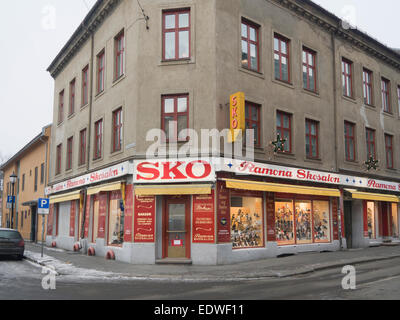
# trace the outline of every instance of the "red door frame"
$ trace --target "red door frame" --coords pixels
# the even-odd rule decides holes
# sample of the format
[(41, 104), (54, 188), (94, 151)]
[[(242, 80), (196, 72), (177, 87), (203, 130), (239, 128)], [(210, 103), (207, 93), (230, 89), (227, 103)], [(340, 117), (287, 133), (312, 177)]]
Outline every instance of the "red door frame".
[(390, 236), (389, 221), (389, 216), (391, 212), (391, 206), (386, 202), (382, 202), (381, 204), (382, 208), (381, 213), (381, 221), (380, 221), (382, 226), (381, 231), (382, 229), (382, 236), (384, 237), (388, 237)]
[(176, 204), (185, 203), (185, 213), (186, 211), (185, 220), (185, 227), (187, 231), (185, 236), (186, 246), (186, 258), (190, 260), (191, 254), (191, 224), (190, 213), (191, 209), (190, 204), (191, 196), (165, 196), (163, 200), (163, 239), (162, 243), (163, 259), (168, 258), (168, 242), (169, 240), (167, 231), (168, 221), (168, 204)]

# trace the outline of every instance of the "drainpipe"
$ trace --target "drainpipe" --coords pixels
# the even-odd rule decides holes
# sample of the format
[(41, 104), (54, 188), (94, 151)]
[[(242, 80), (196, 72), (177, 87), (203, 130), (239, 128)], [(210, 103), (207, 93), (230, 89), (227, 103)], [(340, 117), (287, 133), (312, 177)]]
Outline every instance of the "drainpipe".
[[(337, 71), (336, 54), (336, 48), (335, 31), (331, 31), (331, 41), (333, 61), (333, 101), (334, 123), (334, 148), (335, 170), (337, 173), (339, 169), (338, 158), (338, 100), (338, 96), (337, 98), (338, 93), (336, 71)], [(343, 232), (342, 231), (342, 214), (344, 209), (343, 206), (343, 186), (339, 186), (340, 192), (339, 209), (337, 213), (338, 215), (338, 227), (340, 250), (344, 249), (343, 248), (342, 237)]]
[[(90, 168), (90, 158), (91, 136), (91, 132), (92, 112), (93, 94), (94, 60), (94, 33), (95, 32), (91, 31), (90, 42), (91, 40), (91, 50), (89, 68), (89, 83), (90, 81), (89, 88), (90, 88), (89, 95), (89, 117), (86, 141), (87, 141), (87, 155), (86, 172), (88, 172)], [(82, 215), (81, 232), (79, 241), (83, 240), (85, 235), (84, 230), (86, 216), (87, 198), (87, 188), (85, 188), (83, 194), (84, 199), (83, 206), (82, 211), (83, 209)], [(82, 248), (82, 243), (81, 246)]]

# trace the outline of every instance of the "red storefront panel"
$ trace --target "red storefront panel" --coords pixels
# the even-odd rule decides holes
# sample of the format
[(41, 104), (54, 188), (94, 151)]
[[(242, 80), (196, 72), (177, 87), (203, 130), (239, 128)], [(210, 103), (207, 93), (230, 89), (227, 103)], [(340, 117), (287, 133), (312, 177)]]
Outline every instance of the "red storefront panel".
[(99, 214), (98, 227), (98, 231), (97, 238), (105, 239), (105, 226), (107, 210), (108, 194), (106, 193), (101, 193), (99, 196)]
[(275, 218), (275, 200), (274, 193), (268, 193), (266, 194), (267, 198), (267, 204), (266, 202), (267, 210), (267, 241), (272, 242), (276, 241), (276, 237)]
[(231, 243), (230, 224), (231, 226), (230, 217), (230, 205), (229, 190), (225, 188), (225, 182), (218, 180), (216, 189), (217, 191), (217, 239), (218, 243)]
[(332, 225), (333, 236), (333, 240), (339, 240), (339, 213), (340, 215), (338, 203), (339, 199), (335, 198), (332, 198), (332, 219), (333, 227)]
[(74, 200), (71, 201), (70, 216), (70, 237), (75, 237), (75, 228), (76, 210), (76, 201)]
[(47, 227), (47, 235), (53, 235), (53, 230), (54, 212), (54, 204), (50, 204), (49, 209), (49, 213)]
[(90, 207), (91, 197), (92, 196), (88, 195), (86, 201), (85, 219), (84, 226), (84, 237), (87, 238), (88, 238), (89, 232), (89, 227), (90, 211)]
[(193, 195), (193, 222), (192, 224), (193, 228), (192, 235), (193, 233), (193, 243), (215, 243), (215, 220), (214, 211), (214, 191), (213, 189), (211, 195)]
[(133, 185), (126, 185), (125, 192), (125, 198), (124, 227), (124, 242), (132, 242), (132, 237), (133, 215)]
[(369, 238), (368, 225), (368, 214), (367, 201), (363, 201), (363, 233), (365, 238)]
[(135, 205), (134, 228), (134, 242), (147, 243), (151, 243), (155, 242), (155, 196), (135, 196)]

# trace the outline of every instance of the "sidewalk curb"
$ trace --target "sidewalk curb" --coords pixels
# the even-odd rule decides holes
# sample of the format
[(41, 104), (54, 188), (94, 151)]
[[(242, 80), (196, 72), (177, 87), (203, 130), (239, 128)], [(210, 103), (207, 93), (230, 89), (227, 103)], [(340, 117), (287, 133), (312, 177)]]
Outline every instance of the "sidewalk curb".
[[(262, 271), (253, 274), (245, 275), (238, 273), (236, 278), (233, 271), (229, 275), (225, 277), (217, 275), (213, 275), (209, 273), (206, 275), (201, 274), (197, 276), (172, 275), (172, 274), (159, 275), (155, 274), (143, 275), (144, 274), (134, 276), (120, 273), (115, 273), (113, 276), (105, 277), (111, 279), (121, 279), (142, 280), (165, 281), (201, 281), (205, 282), (214, 281), (247, 281), (263, 279), (284, 278), (308, 274), (319, 271), (337, 268), (349, 265), (361, 264), (400, 258), (400, 254), (394, 255), (370, 258), (367, 257), (363, 258), (350, 259), (337, 261), (330, 263), (317, 264), (304, 266), (294, 270), (281, 271), (269, 270)], [(41, 266), (45, 267), (49, 267), (45, 260), (37, 260), (30, 256), (24, 255), (25, 259)], [(72, 274), (62, 274), (55, 268), (56, 275), (59, 276), (63, 275), (65, 276), (69, 276)], [(66, 261), (57, 260), (64, 263)], [(107, 272), (112, 273), (112, 270)], [(50, 255), (45, 255), (50, 257)]]

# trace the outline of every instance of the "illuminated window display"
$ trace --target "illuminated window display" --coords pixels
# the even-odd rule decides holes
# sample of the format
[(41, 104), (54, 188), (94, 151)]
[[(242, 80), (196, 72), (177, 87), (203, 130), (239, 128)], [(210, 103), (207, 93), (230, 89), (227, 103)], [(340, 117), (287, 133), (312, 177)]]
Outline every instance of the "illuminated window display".
[(275, 200), (275, 211), (276, 237), (278, 245), (303, 244), (319, 243), (331, 241), (330, 204), (329, 201), (315, 200), (299, 200), (295, 201), (291, 200)]
[(329, 215), (330, 210), (329, 201), (313, 201), (313, 214), (314, 236), (314, 242), (330, 242), (330, 233), (331, 235), (330, 226), (330, 213)]
[(367, 202), (367, 211), (368, 229), (368, 234), (370, 239), (374, 239), (376, 238), (375, 225), (375, 203), (373, 202)]
[(301, 244), (308, 243), (312, 243), (311, 216), (311, 201), (303, 201), (301, 202), (296, 202), (295, 206), (296, 210), (296, 235), (297, 243)]
[(122, 245), (124, 236), (124, 213), (121, 209), (120, 204), (122, 200), (120, 191), (111, 196), (110, 204), (109, 219), (108, 241), (110, 245)]
[(293, 205), (293, 201), (289, 200), (289, 201), (279, 200), (275, 202), (275, 213), (276, 229), (276, 233), (277, 241), (279, 245), (291, 244), (295, 244), (294, 233), (294, 228)]
[(392, 203), (392, 236), (396, 238), (400, 237), (399, 236), (399, 232), (398, 215), (398, 206), (396, 203)]
[(232, 197), (231, 202), (231, 208), (230, 212), (231, 218), (231, 237), (233, 249), (260, 247), (264, 247), (263, 221), (262, 198), (248, 197)]

